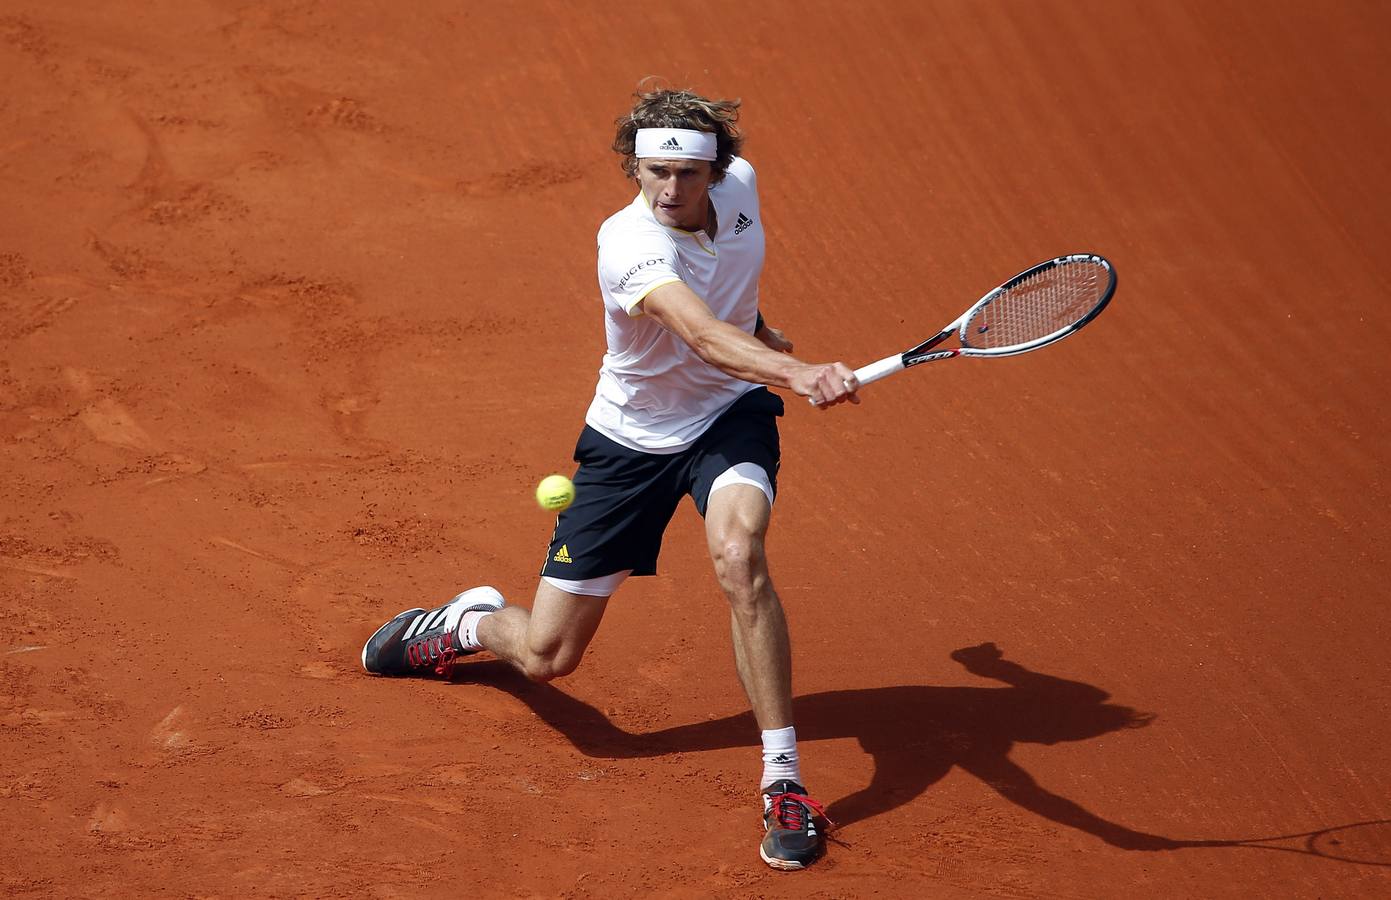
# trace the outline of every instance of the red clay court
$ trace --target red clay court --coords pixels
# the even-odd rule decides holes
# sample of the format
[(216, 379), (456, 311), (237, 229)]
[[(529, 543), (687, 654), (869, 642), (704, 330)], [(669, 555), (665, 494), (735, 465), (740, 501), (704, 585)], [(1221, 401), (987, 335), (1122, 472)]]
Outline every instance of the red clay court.
[[(966, 2), (694, 4), (281, 2), (3, 2), (0, 19), (0, 893), (21, 897), (1356, 897), (1391, 896), (1391, 669), (1387, 668), (1391, 333), (1390, 6), (1374, 2)], [(360, 644), (385, 617), (486, 582), (528, 603), (552, 523), (530, 497), (536, 479), (569, 463), (604, 345), (593, 266), (596, 225), (633, 195), (609, 149), (613, 122), (645, 75), (743, 101), (748, 156), (759, 170), (769, 242), (762, 307), (808, 357), (862, 365), (925, 337), (1010, 273), (1062, 252), (1100, 251), (1116, 263), (1121, 289), (1101, 319), (1055, 349), (1014, 359), (935, 364), (864, 389), (864, 405), (821, 412), (790, 402), (770, 558), (792, 624), (800, 743), (811, 789), (839, 824), (826, 859), (803, 874), (775, 874), (757, 859), (757, 734), (732, 669), (726, 613), (689, 504), (670, 529), (659, 576), (626, 585), (578, 674), (543, 689), (480, 661), (446, 683), (364, 677)]]

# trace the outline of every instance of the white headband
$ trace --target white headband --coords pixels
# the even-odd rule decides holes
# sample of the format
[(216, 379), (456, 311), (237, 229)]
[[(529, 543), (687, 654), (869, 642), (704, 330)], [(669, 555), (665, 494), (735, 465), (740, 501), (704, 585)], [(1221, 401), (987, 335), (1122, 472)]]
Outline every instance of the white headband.
[(663, 128), (641, 128), (636, 132), (635, 153), (636, 158), (666, 158), (714, 161), (717, 157), (717, 139), (716, 134), (687, 129)]

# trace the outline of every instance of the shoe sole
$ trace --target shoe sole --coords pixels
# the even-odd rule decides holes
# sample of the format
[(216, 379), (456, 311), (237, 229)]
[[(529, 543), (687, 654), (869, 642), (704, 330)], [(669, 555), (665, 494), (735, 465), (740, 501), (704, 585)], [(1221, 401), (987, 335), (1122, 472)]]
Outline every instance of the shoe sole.
[(404, 615), (428, 612), (420, 607), (402, 611), (376, 630), (365, 644), (361, 653), (361, 664), (366, 673), (379, 676), (381, 673), (374, 672), (367, 667), (367, 653), (368, 649), (376, 639), (380, 635), (394, 624)]
[(808, 866), (801, 862), (790, 860), (782, 860), (769, 857), (760, 846), (760, 857), (768, 866), (781, 871), (796, 871), (804, 869)]

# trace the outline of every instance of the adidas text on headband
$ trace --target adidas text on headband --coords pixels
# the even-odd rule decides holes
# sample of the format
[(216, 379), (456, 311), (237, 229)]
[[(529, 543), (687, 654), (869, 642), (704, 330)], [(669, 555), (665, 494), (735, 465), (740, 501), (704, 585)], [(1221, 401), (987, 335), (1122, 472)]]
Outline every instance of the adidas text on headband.
[(688, 129), (660, 128), (641, 128), (636, 132), (635, 153), (636, 158), (659, 158), (688, 159), (714, 161), (717, 157), (717, 138), (715, 134)]

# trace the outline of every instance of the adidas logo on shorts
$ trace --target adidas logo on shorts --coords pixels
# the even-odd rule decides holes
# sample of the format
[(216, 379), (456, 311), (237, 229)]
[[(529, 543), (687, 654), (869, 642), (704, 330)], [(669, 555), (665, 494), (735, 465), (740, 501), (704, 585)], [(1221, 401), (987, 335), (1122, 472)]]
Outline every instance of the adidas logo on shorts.
[(572, 563), (573, 560), (568, 551), (568, 545), (564, 545), (553, 555), (553, 561), (564, 563)]

